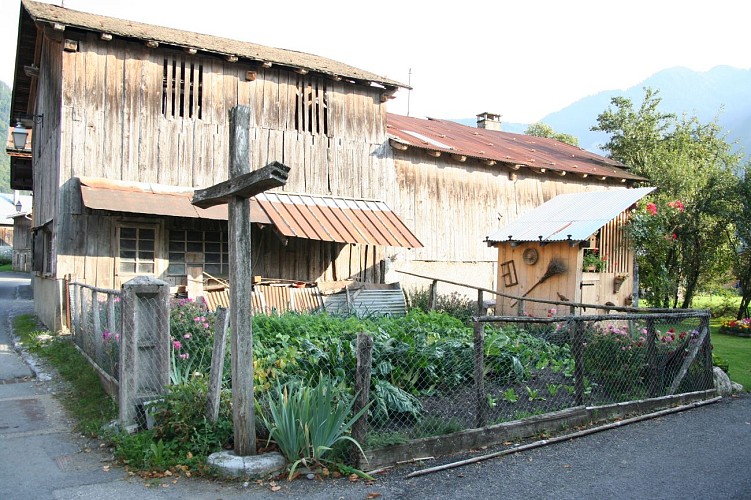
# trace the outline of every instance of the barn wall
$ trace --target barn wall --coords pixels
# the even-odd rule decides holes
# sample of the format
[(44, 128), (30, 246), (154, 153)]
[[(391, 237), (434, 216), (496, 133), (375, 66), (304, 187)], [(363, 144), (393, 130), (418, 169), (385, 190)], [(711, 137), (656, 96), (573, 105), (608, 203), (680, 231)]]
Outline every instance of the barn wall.
[(32, 247), (31, 234), (31, 220), (24, 216), (14, 217), (13, 259), (12, 266), (14, 271), (27, 272), (31, 270)]
[(532, 173), (528, 168), (514, 171), (499, 165), (489, 167), (470, 159), (461, 164), (445, 155), (434, 158), (413, 147), (405, 151), (393, 150), (398, 189), (394, 209), (424, 244), (424, 248), (404, 252), (403, 259), (414, 261), (469, 262), (496, 262), (497, 251), (483, 243), (487, 235), (517, 219), (520, 215), (560, 194), (610, 189), (614, 186), (574, 176)]

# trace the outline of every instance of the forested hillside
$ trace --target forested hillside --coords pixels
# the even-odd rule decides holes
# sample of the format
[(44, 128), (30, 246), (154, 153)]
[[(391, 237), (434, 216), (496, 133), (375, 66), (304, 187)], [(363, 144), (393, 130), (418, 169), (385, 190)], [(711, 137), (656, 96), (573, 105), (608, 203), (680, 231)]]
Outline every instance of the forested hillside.
[(5, 150), (5, 146), (8, 136), (9, 117), (11, 96), (11, 91), (8, 85), (0, 80), (0, 138), (1, 142), (0, 153), (0, 192), (6, 193), (11, 192), (10, 187), (10, 159)]

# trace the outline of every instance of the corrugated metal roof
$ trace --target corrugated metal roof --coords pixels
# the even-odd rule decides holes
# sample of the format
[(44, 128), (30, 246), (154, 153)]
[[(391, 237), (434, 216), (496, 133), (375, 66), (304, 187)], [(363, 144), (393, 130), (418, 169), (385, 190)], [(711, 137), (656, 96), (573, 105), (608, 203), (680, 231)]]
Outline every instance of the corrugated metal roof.
[[(256, 61), (268, 62), (294, 68), (302, 68), (330, 75), (354, 79), (360, 81), (375, 82), (386, 86), (408, 88), (405, 84), (326, 58), (302, 52), (282, 49), (208, 35), (77, 11), (54, 5), (27, 0), (23, 0), (23, 7), (36, 22), (56, 23), (91, 31), (144, 40), (150, 40), (169, 45), (186, 48), (191, 48), (225, 56), (235, 56)], [(249, 32), (252, 32), (252, 21), (248, 21), (249, 25)]]
[[(385, 203), (379, 201), (316, 195), (265, 192), (251, 199), (251, 221), (263, 224), (273, 224), (282, 236), (346, 243), (352, 243), (411, 248), (423, 247), (421, 243)], [(79, 178), (84, 206), (91, 209), (165, 216), (227, 220), (228, 214), (226, 204), (202, 209), (191, 204), (194, 189), (153, 184), (117, 181), (85, 177)]]
[(421, 243), (385, 203), (378, 201), (317, 195), (264, 192), (254, 197), (283, 236), (304, 238), (345, 243), (355, 243), (412, 248), (422, 247)]
[(412, 147), (496, 162), (513, 166), (521, 165), (538, 172), (543, 170), (565, 175), (586, 176), (592, 178), (609, 178), (627, 181), (641, 181), (646, 179), (629, 172), (626, 165), (616, 161), (559, 141), (552, 139), (472, 127), (446, 120), (432, 119), (422, 119), (391, 114), (387, 114), (387, 130), (390, 137), (400, 143)]
[(587, 239), (598, 230), (656, 188), (647, 187), (635, 189), (620, 189), (596, 192), (573, 193), (560, 195), (525, 214), (511, 224), (491, 234), (486, 240), (491, 243), (542, 241), (582, 241)]

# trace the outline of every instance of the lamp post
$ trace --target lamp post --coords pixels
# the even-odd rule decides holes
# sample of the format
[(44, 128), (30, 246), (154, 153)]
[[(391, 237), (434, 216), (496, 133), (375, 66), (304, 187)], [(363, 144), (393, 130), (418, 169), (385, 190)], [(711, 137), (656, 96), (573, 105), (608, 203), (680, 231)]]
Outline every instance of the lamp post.
[(20, 200), (19, 199), (15, 205), (16, 209), (16, 210), (19, 214), (22, 210), (22, 204)]

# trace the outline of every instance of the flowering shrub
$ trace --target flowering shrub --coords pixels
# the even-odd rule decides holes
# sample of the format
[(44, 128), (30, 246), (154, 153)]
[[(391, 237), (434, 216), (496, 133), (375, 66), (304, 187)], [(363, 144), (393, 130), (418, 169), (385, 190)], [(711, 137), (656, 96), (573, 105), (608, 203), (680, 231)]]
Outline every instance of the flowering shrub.
[(207, 310), (205, 303), (187, 299), (173, 299), (170, 310), (171, 348), (171, 359), (172, 369), (171, 378), (173, 383), (182, 383), (194, 373), (209, 374), (213, 344), (215, 314)]
[(681, 232), (681, 226), (685, 219), (684, 214), (685, 208), (683, 202), (678, 199), (662, 204), (651, 202), (647, 203), (633, 214), (627, 226), (628, 231), (634, 246), (639, 266), (640, 283), (644, 291), (644, 298), (653, 306), (667, 306), (670, 299), (676, 296), (679, 284), (679, 252), (678, 243)]
[[(587, 374), (609, 394), (633, 397), (645, 397), (648, 385), (646, 368), (648, 347), (647, 342), (648, 332), (646, 328), (638, 328), (631, 331), (625, 326), (609, 324), (605, 327), (595, 326), (586, 331), (585, 364)], [(663, 333), (660, 329), (655, 331), (655, 350), (658, 362), (662, 362), (686, 344), (686, 338), (690, 336), (689, 343), (698, 341), (699, 334), (698, 330), (678, 332), (675, 328), (670, 328)]]
[(740, 320), (731, 319), (723, 322), (719, 329), (719, 333), (747, 337), (751, 337), (751, 318), (745, 318)]

